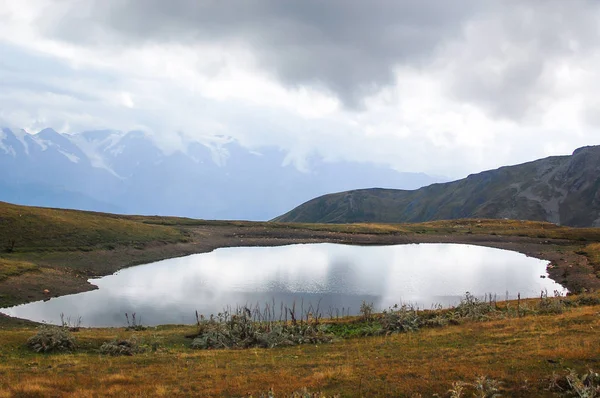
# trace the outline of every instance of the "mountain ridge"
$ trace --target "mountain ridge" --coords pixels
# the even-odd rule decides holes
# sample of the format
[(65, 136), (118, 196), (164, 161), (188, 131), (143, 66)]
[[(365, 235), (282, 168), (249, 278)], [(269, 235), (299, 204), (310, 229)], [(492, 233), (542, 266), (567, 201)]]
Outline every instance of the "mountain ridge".
[[(96, 211), (110, 209), (127, 214), (165, 215), (212, 219), (268, 220), (297, 204), (310, 198), (330, 191), (357, 188), (371, 181), (393, 188), (406, 188), (426, 185), (440, 179), (417, 173), (402, 173), (374, 163), (327, 162), (320, 158), (311, 159), (311, 172), (304, 172), (285, 162), (287, 153), (277, 147), (263, 147), (258, 150), (246, 148), (234, 139), (221, 137), (210, 143), (182, 139), (183, 147), (173, 150), (164, 150), (151, 135), (140, 131), (95, 130), (69, 134), (61, 134), (50, 128), (31, 135), (22, 129), (1, 128), (0, 133), (0, 182), (6, 185), (0, 192), (0, 200), (25, 204)], [(26, 192), (36, 192), (31, 198), (26, 197)]]
[(310, 222), (333, 223), (366, 222), (420, 222), (447, 219), (470, 218), (503, 218), (544, 221), (573, 226), (600, 226), (600, 146), (589, 146), (576, 149), (571, 156), (553, 156), (516, 165), (481, 172), (453, 182), (434, 184), (414, 190), (399, 190), (375, 188), (346, 191), (320, 196), (307, 202), (272, 220), (283, 222)]

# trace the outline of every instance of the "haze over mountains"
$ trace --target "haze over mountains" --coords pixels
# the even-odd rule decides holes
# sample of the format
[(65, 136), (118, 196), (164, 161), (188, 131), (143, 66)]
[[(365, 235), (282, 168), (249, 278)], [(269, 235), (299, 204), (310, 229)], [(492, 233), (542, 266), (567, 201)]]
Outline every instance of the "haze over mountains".
[(312, 200), (275, 219), (284, 222), (313, 222), (336, 223), (361, 222), (419, 222), (443, 219), (474, 218), (502, 218), (546, 221), (571, 226), (600, 226), (600, 146), (578, 148), (571, 156), (555, 156), (515, 166), (510, 166), (471, 175), (464, 179), (448, 183), (436, 184), (413, 191), (384, 189), (364, 189), (325, 195)]
[(421, 187), (440, 180), (420, 173), (403, 173), (375, 164), (351, 162), (327, 162), (319, 158), (309, 159), (309, 170), (301, 171), (286, 162), (286, 153), (274, 147), (261, 148), (259, 153), (248, 149), (231, 139), (219, 144), (187, 143), (184, 151), (165, 152), (147, 135), (141, 131), (123, 132), (108, 130), (83, 132), (75, 134), (61, 134), (49, 128), (33, 135), (19, 129), (2, 128), (0, 133), (0, 200), (20, 204), (122, 213), (173, 215), (212, 219), (235, 219), (264, 220), (272, 218), (309, 199), (329, 192), (375, 186), (410, 189)]

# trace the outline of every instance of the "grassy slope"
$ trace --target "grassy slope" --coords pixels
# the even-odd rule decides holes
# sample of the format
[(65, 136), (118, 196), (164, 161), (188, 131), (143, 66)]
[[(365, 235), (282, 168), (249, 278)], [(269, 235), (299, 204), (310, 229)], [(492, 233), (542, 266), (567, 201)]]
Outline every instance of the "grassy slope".
[[(330, 394), (339, 393), (344, 397), (361, 396), (410, 396), (418, 392), (428, 397), (435, 393), (444, 396), (455, 380), (472, 381), (476, 376), (484, 375), (502, 382), (502, 396), (555, 396), (548, 389), (553, 373), (564, 375), (569, 367), (581, 372), (591, 368), (597, 370), (600, 356), (600, 338), (597, 333), (600, 323), (600, 306), (574, 308), (557, 315), (536, 315), (481, 322), (469, 321), (459, 325), (380, 337), (367, 337), (342, 340), (330, 344), (266, 349), (193, 351), (184, 335), (193, 331), (193, 327), (167, 326), (132, 332), (121, 329), (83, 329), (76, 334), (79, 349), (73, 354), (34, 354), (25, 347), (26, 339), (36, 331), (32, 328), (19, 328), (0, 331), (0, 396), (95, 396), (100, 390), (103, 396), (245, 396), (248, 392), (256, 395), (272, 387), (279, 397), (304, 387)], [(98, 355), (97, 350), (103, 342), (118, 338), (130, 338), (134, 334), (139, 342), (157, 345), (159, 350), (130, 357), (107, 357)]]
[(0, 202), (0, 243), (2, 248), (7, 249), (11, 248), (14, 240), (14, 252), (56, 251), (85, 250), (105, 247), (109, 245), (133, 245), (153, 241), (175, 242), (185, 239), (183, 232), (173, 227), (166, 226), (148, 225), (131, 217), (114, 215), (102, 213), (20, 206)]
[(39, 271), (39, 267), (33, 263), (24, 261), (11, 260), (0, 258), (0, 281), (5, 280), (12, 276), (17, 276), (29, 272)]
[[(597, 174), (596, 167), (600, 158), (600, 147), (592, 147), (577, 151), (573, 156), (551, 157), (519, 165), (503, 167), (471, 175), (464, 179), (447, 183), (435, 184), (412, 191), (391, 189), (362, 189), (325, 195), (311, 200), (276, 218), (275, 221), (340, 223), (369, 221), (374, 222), (417, 222), (465, 218), (501, 218), (558, 221), (565, 225), (580, 226), (592, 225), (600, 209), (596, 194), (600, 186), (600, 179)], [(559, 199), (556, 210), (547, 205)]]
[(367, 223), (345, 224), (292, 223), (234, 221), (211, 221), (172, 217), (146, 216), (128, 216), (80, 211), (21, 206), (0, 202), (0, 245), (0, 249), (8, 249), (14, 239), (14, 253), (30, 253), (54, 251), (84, 251), (102, 249), (115, 246), (134, 246), (152, 242), (172, 243), (189, 241), (191, 228), (198, 227), (234, 227), (241, 228), (262, 227), (277, 231), (300, 230), (355, 234), (396, 235), (421, 234), (486, 234), (540, 238), (565, 239), (576, 241), (600, 241), (600, 228), (578, 228), (562, 227), (551, 223), (531, 221), (457, 219), (459, 220), (436, 221), (414, 224), (389, 224)]

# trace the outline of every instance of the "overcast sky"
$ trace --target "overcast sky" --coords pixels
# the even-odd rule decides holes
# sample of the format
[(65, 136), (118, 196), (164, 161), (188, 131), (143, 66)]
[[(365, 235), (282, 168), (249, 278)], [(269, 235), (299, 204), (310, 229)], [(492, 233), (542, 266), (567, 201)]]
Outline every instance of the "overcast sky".
[(600, 143), (600, 2), (579, 0), (519, 0), (511, 1), (453, 0), (376, 1), (350, 0), (244, 1), (159, 0), (0, 0), (0, 125), (25, 128), (32, 133), (48, 126), (65, 133), (98, 128), (145, 129), (170, 150), (181, 146), (181, 136), (209, 140), (214, 136), (231, 136), (252, 149), (271, 144), (287, 150), (299, 166), (306, 156), (385, 163), (400, 171), (413, 171), (453, 177), (556, 154), (568, 154), (578, 147)]

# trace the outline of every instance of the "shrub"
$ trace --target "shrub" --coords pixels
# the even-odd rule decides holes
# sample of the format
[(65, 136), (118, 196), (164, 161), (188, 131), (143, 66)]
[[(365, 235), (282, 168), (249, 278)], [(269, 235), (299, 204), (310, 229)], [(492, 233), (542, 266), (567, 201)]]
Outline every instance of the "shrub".
[[(293, 398), (338, 398), (342, 396), (340, 394), (330, 395), (326, 395), (321, 392), (310, 392), (307, 388), (303, 388), (299, 390), (292, 393), (288, 395), (282, 395), (282, 397)], [(268, 392), (257, 395), (257, 398), (275, 398), (279, 396), (271, 388)], [(250, 398), (254, 397), (253, 395), (249, 395)]]
[(100, 353), (105, 355), (118, 356), (131, 356), (137, 353), (140, 353), (144, 351), (144, 349), (138, 345), (136, 338), (132, 338), (127, 340), (114, 340), (110, 342), (104, 342), (100, 348)]
[(373, 317), (374, 307), (373, 303), (367, 303), (367, 302), (363, 300), (361, 305), (360, 308), (360, 313), (363, 321), (368, 322), (372, 321)]
[(316, 323), (298, 322), (289, 323), (283, 322), (265, 321), (261, 322), (252, 320), (250, 310), (246, 308), (237, 308), (232, 315), (227, 311), (220, 313), (216, 319), (212, 316), (208, 321), (203, 318), (198, 320), (198, 333), (191, 344), (191, 348), (202, 349), (229, 348), (244, 348), (257, 347), (268, 348), (306, 344), (326, 343), (331, 341), (332, 337), (327, 331), (327, 326)]
[(406, 305), (398, 306), (397, 304), (384, 311), (383, 312), (380, 319), (381, 328), (383, 333), (404, 332), (414, 331), (418, 330), (422, 323), (417, 309), (411, 305)]
[(488, 376), (479, 376), (471, 383), (460, 381), (454, 382), (451, 389), (448, 392), (451, 398), (461, 398), (466, 397), (467, 392), (471, 392), (470, 396), (481, 398), (493, 398), (500, 397), (499, 390), (501, 382), (487, 377)]
[(40, 327), (37, 334), (29, 338), (27, 342), (27, 345), (36, 352), (40, 353), (40, 352), (65, 351), (72, 351), (75, 347), (75, 339), (67, 329), (55, 326), (49, 326), (45, 325)]
[(472, 320), (488, 320), (492, 312), (497, 311), (490, 297), (490, 300), (481, 300), (477, 298), (469, 292), (466, 292), (465, 298), (461, 299), (460, 304), (452, 311), (451, 316), (453, 318), (464, 318)]
[(570, 297), (570, 299), (565, 301), (565, 305), (570, 306), (589, 306), (600, 305), (600, 296), (596, 295), (588, 294), (582, 294), (574, 296)]
[(581, 376), (574, 370), (570, 369), (566, 379), (570, 388), (570, 392), (575, 394), (578, 397), (585, 398), (600, 397), (600, 375), (592, 370), (589, 370)]
[(538, 312), (541, 314), (559, 314), (564, 312), (566, 306), (565, 304), (565, 300), (561, 297), (559, 292), (555, 290), (555, 298), (548, 297), (547, 291), (542, 291), (540, 297), (540, 301), (538, 305)]
[(590, 369), (581, 376), (573, 369), (568, 369), (568, 372), (564, 377), (553, 373), (550, 383), (549, 389), (552, 391), (559, 392), (564, 396), (586, 398), (600, 397), (600, 374), (597, 373)]

